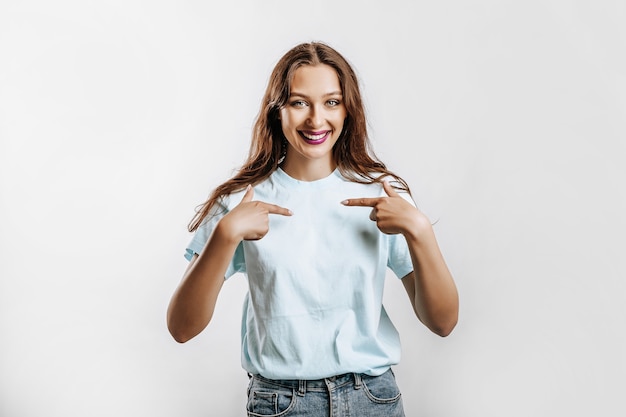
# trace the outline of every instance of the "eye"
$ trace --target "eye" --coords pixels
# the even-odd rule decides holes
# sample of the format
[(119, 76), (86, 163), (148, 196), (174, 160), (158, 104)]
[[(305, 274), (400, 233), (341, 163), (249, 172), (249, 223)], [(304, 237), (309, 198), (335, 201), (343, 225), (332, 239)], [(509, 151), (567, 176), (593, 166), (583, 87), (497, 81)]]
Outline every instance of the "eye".
[(291, 106), (298, 108), (301, 108), (306, 106), (308, 104), (303, 100), (295, 100), (291, 102)]
[(331, 107), (334, 107), (340, 105), (340, 101), (337, 99), (331, 99), (327, 101), (327, 105)]

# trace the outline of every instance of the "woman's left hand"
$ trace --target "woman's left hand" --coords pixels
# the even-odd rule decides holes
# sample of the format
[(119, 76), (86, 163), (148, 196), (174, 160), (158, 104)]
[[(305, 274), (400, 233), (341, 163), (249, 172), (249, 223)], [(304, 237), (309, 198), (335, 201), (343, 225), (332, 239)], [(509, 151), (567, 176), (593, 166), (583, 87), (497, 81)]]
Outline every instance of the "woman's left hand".
[(428, 219), (415, 207), (403, 198), (389, 183), (385, 181), (383, 187), (387, 196), (371, 198), (361, 198), (349, 199), (342, 201), (343, 205), (350, 206), (373, 207), (370, 215), (370, 219), (376, 222), (378, 227), (383, 233), (390, 234), (407, 234), (419, 229), (420, 224), (424, 222), (430, 226)]

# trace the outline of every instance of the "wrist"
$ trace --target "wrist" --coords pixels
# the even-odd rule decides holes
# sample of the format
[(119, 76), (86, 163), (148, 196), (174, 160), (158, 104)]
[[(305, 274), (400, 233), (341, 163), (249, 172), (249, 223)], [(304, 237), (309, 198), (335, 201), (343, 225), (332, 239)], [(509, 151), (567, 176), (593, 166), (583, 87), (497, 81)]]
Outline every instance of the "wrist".
[(420, 212), (418, 215), (413, 217), (404, 224), (408, 225), (402, 233), (407, 241), (416, 244), (424, 243), (428, 238), (434, 235), (434, 232), (430, 220), (424, 215)]
[(236, 246), (243, 240), (243, 236), (239, 236), (236, 232), (235, 228), (231, 227), (230, 223), (226, 217), (225, 217), (216, 224), (213, 234), (215, 235), (215, 238), (225, 244), (228, 244)]

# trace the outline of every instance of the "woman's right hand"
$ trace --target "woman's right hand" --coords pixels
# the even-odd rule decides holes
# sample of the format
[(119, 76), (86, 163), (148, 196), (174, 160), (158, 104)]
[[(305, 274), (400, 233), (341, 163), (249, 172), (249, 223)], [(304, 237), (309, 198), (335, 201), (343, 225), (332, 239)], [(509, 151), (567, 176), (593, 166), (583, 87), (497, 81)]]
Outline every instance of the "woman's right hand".
[(221, 229), (232, 239), (238, 243), (242, 240), (258, 240), (264, 237), (269, 231), (269, 214), (277, 214), (285, 216), (291, 216), (292, 212), (288, 209), (280, 206), (259, 201), (252, 201), (254, 194), (254, 190), (249, 184), (240, 203), (220, 220), (217, 227)]

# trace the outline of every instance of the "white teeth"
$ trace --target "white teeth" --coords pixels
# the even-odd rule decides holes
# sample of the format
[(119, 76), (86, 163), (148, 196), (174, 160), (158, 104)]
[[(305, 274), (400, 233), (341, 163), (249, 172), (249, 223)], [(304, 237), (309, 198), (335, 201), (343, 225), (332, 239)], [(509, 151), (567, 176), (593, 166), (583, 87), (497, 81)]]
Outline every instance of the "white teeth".
[(317, 135), (310, 135), (303, 132), (302, 133), (307, 139), (312, 140), (318, 140), (324, 137), (327, 133), (327, 132), (322, 133)]

